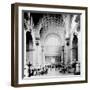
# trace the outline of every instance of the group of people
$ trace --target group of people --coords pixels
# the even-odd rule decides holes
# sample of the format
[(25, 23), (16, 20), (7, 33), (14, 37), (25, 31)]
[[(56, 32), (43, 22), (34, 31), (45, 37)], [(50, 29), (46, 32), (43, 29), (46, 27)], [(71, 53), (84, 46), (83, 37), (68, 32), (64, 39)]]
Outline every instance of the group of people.
[(35, 76), (46, 75), (50, 72), (48, 71), (52, 71), (54, 68), (54, 70), (59, 72), (60, 73), (64, 74), (68, 73), (68, 74), (72, 73), (73, 74), (80, 75), (80, 63), (74, 62), (71, 64), (66, 65), (62, 64), (57, 64), (59, 65), (55, 64), (51, 65), (53, 64), (49, 65), (47, 65), (40, 67), (34, 68), (36, 67), (34, 67), (30, 64), (26, 65), (28, 66), (28, 77)]
[(39, 68), (29, 68), (28, 70), (29, 76), (28, 74), (29, 77), (33, 76), (42, 75), (46, 75), (48, 72), (48, 68), (46, 67), (43, 67)]
[(62, 67), (61, 67), (59, 72), (65, 74), (66, 73), (71, 74), (69, 73), (76, 75), (80, 75), (80, 63), (77, 61), (73, 61), (73, 63), (72, 64), (62, 65)]

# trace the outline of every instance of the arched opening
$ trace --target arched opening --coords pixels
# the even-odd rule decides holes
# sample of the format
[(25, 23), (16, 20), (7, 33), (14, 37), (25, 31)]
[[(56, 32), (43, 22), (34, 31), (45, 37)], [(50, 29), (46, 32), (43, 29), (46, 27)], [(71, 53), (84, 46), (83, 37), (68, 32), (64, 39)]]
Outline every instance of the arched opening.
[(32, 65), (33, 61), (32, 62), (33, 56), (33, 39), (30, 31), (27, 31), (26, 34), (26, 60), (27, 64), (28, 64)]
[(74, 34), (73, 37), (72, 45), (72, 49), (73, 51), (72, 50), (73, 57), (73, 61), (78, 61), (78, 40), (77, 35)]
[(44, 43), (45, 49), (45, 54), (51, 56), (56, 56), (61, 53), (59, 52), (60, 50), (61, 43), (62, 43), (59, 36), (57, 34), (51, 33), (53, 34), (48, 34), (45, 39)]
[(26, 34), (26, 51), (29, 51), (33, 49), (33, 39), (30, 31), (27, 31)]
[(46, 66), (47, 64), (50, 68), (54, 68), (58, 66), (59, 64), (60, 66), (61, 56), (61, 43), (62, 43), (59, 36), (56, 34), (51, 34), (46, 37), (44, 46), (45, 48), (45, 60)]

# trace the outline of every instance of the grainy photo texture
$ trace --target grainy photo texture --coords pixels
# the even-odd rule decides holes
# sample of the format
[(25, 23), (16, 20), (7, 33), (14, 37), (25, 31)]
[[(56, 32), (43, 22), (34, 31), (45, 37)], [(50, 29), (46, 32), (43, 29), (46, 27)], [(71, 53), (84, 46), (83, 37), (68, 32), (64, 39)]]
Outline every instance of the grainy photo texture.
[(80, 62), (81, 64), (79, 52), (81, 35), (80, 32), (81, 32), (80, 27), (80, 14), (72, 13), (60, 13), (48, 12), (30, 11), (23, 11), (22, 16), (22, 20), (23, 20), (22, 24), (23, 30), (24, 42), (24, 47), (26, 58), (27, 59), (23, 60), (23, 74), (22, 72), (23, 77), (33, 78), (37, 77), (37, 78), (53, 77), (61, 76), (61, 77), (65, 76), (74, 75), (75, 76), (80, 75)]

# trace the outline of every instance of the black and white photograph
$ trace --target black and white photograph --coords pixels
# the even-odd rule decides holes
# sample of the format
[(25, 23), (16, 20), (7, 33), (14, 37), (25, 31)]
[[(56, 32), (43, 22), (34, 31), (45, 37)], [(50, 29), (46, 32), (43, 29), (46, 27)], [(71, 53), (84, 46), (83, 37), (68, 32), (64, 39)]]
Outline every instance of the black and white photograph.
[(12, 66), (14, 71), (14, 75), (12, 71), (12, 73), (14, 80), (19, 85), (50, 85), (68, 83), (78, 83), (87, 82), (87, 9), (86, 7), (62, 6), (49, 5), (25, 4), (17, 4), (16, 3), (14, 15), (15, 13), (14, 19), (15, 19), (13, 23), (15, 23), (13, 28), (15, 33), (14, 37), (14, 44), (11, 44), (15, 47), (14, 50), (14, 62), (12, 62)]
[(48, 12), (30, 11), (23, 11), (23, 21), (22, 23), (25, 36), (24, 38), (25, 42), (24, 44), (26, 44), (24, 48), (26, 48), (25, 50), (26, 54), (26, 58), (24, 61), (24, 77), (43, 77), (58, 76), (79, 75), (81, 74), (81, 62), (79, 53), (80, 51), (81, 46), (80, 45), (81, 35), (80, 37), (81, 29), (81, 25), (80, 27), (81, 21), (81, 14), (71, 13), (60, 12), (58, 13), (52, 12)]

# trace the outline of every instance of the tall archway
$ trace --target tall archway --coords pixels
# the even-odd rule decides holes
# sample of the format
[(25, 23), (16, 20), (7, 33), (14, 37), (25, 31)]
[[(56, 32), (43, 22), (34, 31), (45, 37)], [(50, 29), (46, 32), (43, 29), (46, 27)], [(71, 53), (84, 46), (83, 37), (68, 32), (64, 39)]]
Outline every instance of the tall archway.
[(26, 51), (30, 51), (33, 47), (33, 39), (30, 31), (27, 31), (26, 34)]
[(62, 43), (59, 36), (57, 34), (51, 33), (53, 34), (50, 34), (46, 37), (44, 45), (45, 51), (45, 60), (46, 64), (59, 64), (60, 63), (61, 55), (61, 49), (60, 51), (61, 47), (61, 43)]
[(27, 64), (30, 64), (28, 63), (33, 64), (33, 59), (32, 61), (33, 57), (33, 39), (32, 35), (30, 31), (27, 31), (26, 34), (26, 60)]

